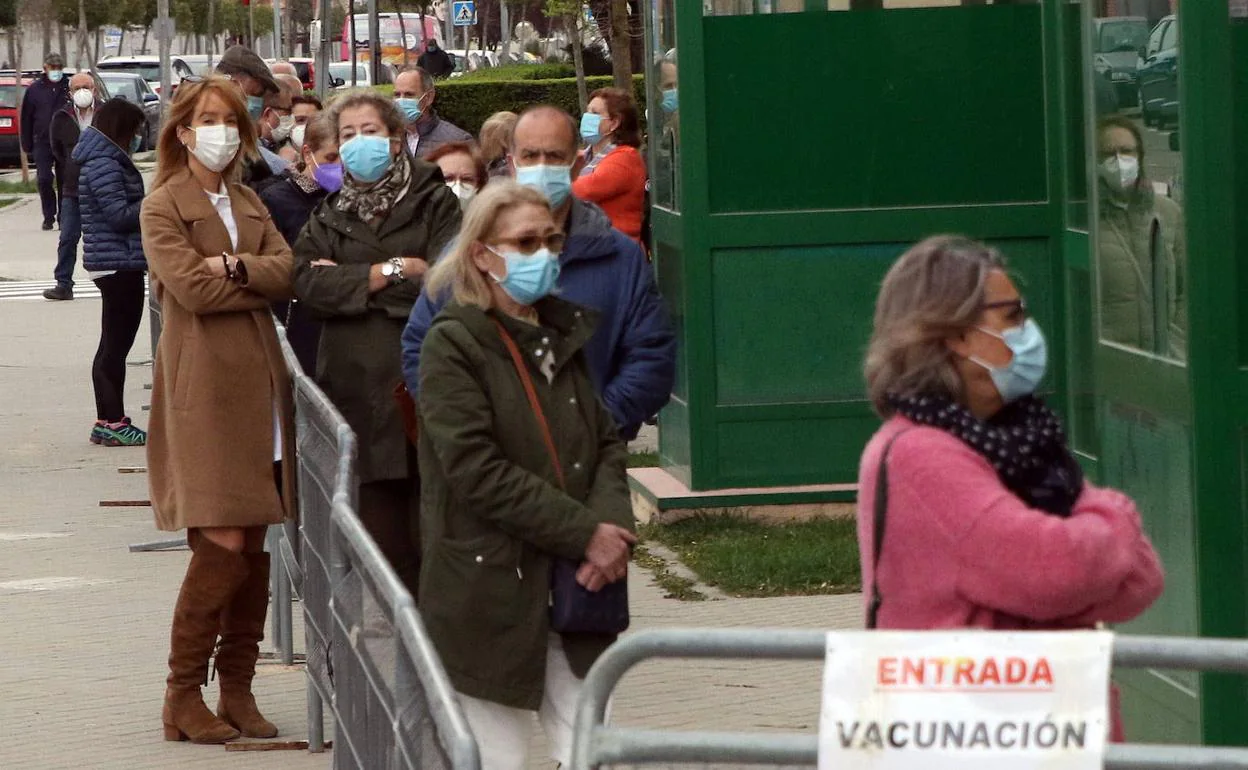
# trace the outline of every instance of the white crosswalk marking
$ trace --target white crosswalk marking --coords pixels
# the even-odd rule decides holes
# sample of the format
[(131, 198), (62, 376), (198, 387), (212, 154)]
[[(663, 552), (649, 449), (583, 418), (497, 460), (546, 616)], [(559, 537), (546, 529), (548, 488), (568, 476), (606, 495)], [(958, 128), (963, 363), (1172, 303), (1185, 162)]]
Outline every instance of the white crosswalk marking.
[[(0, 281), (0, 300), (29, 300), (36, 299), (45, 301), (43, 295), (43, 291), (55, 287), (55, 281)], [(95, 299), (100, 297), (100, 292), (93, 282), (75, 282), (74, 289), (74, 299)]]

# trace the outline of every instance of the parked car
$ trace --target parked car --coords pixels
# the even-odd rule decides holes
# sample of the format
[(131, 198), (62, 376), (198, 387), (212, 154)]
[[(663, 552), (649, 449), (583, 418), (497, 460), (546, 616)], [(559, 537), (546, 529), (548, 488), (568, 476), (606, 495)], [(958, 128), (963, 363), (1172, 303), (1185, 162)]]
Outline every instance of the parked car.
[(1139, 52), (1146, 45), (1149, 35), (1149, 29), (1145, 17), (1125, 17), (1094, 18), (1093, 41), (1096, 72), (1110, 82), (1114, 91), (1119, 109), (1136, 105), (1138, 98), (1137, 69), (1139, 62)]
[(146, 121), (140, 151), (154, 149), (157, 141), (162, 115), (159, 95), (153, 90), (145, 79), (137, 74), (105, 71), (100, 74), (109, 94), (114, 97), (119, 97), (138, 105), (144, 110)]
[[(153, 92), (159, 95), (161, 77), (159, 56), (112, 56), (101, 59), (95, 67), (101, 74), (118, 72), (135, 74), (140, 76), (147, 81)], [(193, 76), (194, 72), (182, 57), (170, 57), (171, 77), (171, 88), (176, 93), (177, 85), (183, 78)]]
[[(350, 61), (331, 62), (328, 66), (329, 87), (338, 90), (351, 88), (351, 65)], [(358, 61), (356, 65), (356, 87), (368, 87), (374, 85), (370, 79), (370, 63), (366, 61)], [(394, 83), (395, 73), (393, 67), (387, 63), (381, 62), (379, 69), (380, 77), (379, 84), (390, 84)]]
[(1162, 19), (1152, 30), (1145, 45), (1141, 50), (1138, 66), (1138, 87), (1141, 116), (1145, 125), (1161, 128), (1178, 123), (1179, 90), (1178, 77), (1178, 21), (1176, 16), (1171, 15)]
[[(19, 84), (18, 73), (12, 71), (0, 73), (0, 165), (17, 165), (20, 161), (20, 144), (18, 114)], [(33, 78), (32, 73), (22, 73), (21, 82), (23, 86), (29, 85)]]
[(221, 58), (220, 54), (211, 55), (203, 54), (177, 54), (171, 56), (171, 62), (175, 59), (180, 59), (190, 70), (192, 75), (202, 77), (210, 74), (215, 65)]
[(462, 49), (450, 49), (446, 51), (450, 56), (455, 66), (455, 70), (450, 77), (460, 77), (466, 72), (475, 71), (480, 69), (494, 67), (499, 65), (499, 55), (493, 52), (476, 50), (468, 52)]
[(293, 57), (286, 60), (295, 66), (297, 75), (301, 81), (305, 91), (311, 91), (315, 89), (315, 60), (311, 58)]

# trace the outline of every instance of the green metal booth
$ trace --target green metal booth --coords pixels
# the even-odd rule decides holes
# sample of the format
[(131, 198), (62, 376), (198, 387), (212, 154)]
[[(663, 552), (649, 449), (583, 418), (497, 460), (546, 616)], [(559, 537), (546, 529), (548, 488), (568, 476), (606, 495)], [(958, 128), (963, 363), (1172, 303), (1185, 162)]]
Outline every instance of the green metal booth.
[[(1242, 637), (1248, 632), (1245, 509), (1248, 451), (1248, 267), (1248, 176), (1248, 1), (1181, 0), (1115, 0), (647, 0), (652, 228), (659, 282), (673, 312), (681, 346), (674, 400), (661, 416), (660, 451), (664, 473), (693, 492), (727, 491), (722, 500), (804, 501), (846, 499), (864, 442), (878, 423), (864, 397), (861, 366), (879, 280), (906, 245), (931, 234), (956, 231), (987, 240), (1004, 251), (1053, 350), (1049, 388), (1091, 477), (1135, 497), (1168, 570), (1163, 600), (1126, 632)], [(1119, 678), (1133, 740), (1248, 744), (1248, 688), (1240, 677), (1138, 671)], [(1144, 181), (1127, 194), (1132, 155)]]

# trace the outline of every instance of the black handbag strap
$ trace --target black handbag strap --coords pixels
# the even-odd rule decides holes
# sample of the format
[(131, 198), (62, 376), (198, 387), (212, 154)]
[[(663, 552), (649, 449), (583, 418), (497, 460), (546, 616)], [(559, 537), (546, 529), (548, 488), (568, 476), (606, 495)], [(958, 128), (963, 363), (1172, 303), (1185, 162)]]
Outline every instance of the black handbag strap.
[(877, 472), (874, 506), (873, 545), (871, 597), (867, 615), (867, 629), (877, 628), (877, 619), (882, 600), (878, 585), (878, 572), (884, 539), (888, 501), (888, 470), (887, 461), (892, 448), (897, 439), (910, 429), (906, 428), (896, 433), (887, 443), (882, 453)]

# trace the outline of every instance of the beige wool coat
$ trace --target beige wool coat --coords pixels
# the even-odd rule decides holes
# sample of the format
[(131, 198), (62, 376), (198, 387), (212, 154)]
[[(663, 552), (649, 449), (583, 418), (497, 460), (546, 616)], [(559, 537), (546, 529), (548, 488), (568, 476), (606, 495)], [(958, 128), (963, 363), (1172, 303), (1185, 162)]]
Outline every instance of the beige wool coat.
[[(147, 453), (150, 490), (157, 526), (163, 530), (217, 526), (243, 527), (273, 524), (293, 515), (295, 501), (293, 407), (292, 391), (269, 308), (270, 301), (292, 297), (292, 253), (256, 194), (241, 184), (228, 184), (232, 213), (238, 227), (238, 248), (233, 248), (225, 225), (201, 186), (187, 170), (147, 196), (141, 212), (141, 231), (154, 291), (162, 309), (162, 331), (155, 356)], [(212, 274), (204, 259), (224, 253), (237, 254), (248, 275), (247, 286)], [(275, 401), (280, 415), (284, 485), (280, 498), (273, 478)]]

